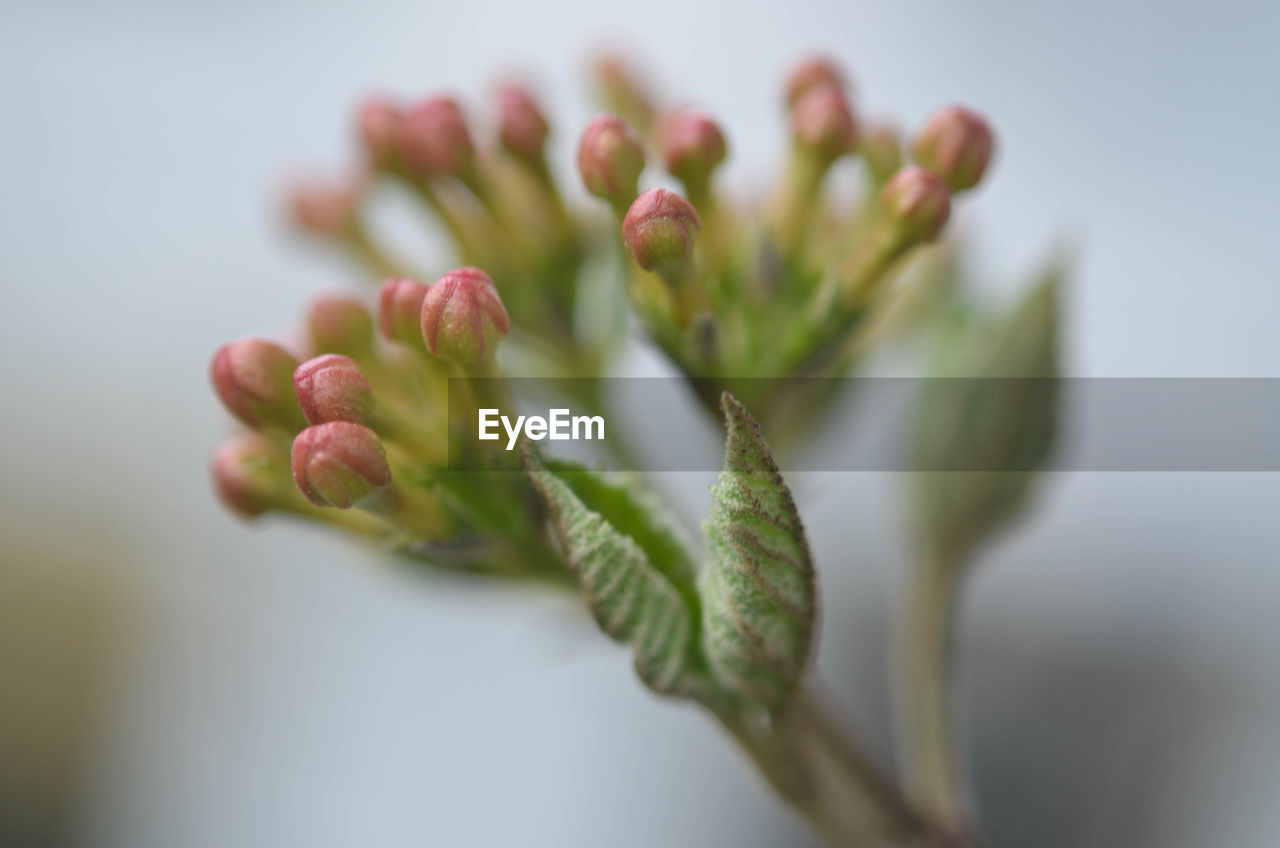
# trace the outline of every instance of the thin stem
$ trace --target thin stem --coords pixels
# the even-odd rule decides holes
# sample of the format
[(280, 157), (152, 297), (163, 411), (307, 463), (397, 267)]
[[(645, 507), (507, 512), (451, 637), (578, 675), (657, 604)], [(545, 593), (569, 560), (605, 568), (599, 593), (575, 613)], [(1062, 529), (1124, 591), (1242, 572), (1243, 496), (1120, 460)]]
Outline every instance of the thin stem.
[(897, 673), (898, 745), (908, 787), (913, 799), (934, 818), (960, 827), (964, 822), (965, 795), (959, 772), (950, 699), (950, 674), (958, 564), (955, 557), (936, 555), (923, 558), (911, 573), (905, 593), (905, 608), (899, 626), (899, 642), (895, 665)]

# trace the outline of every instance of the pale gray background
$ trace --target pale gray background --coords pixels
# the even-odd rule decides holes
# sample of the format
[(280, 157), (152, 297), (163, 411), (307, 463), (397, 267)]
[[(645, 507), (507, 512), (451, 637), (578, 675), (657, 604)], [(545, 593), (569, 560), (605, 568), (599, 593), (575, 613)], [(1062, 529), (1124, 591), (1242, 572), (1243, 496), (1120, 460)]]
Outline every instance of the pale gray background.
[[(377, 557), (326, 535), (278, 525), (247, 530), (217, 509), (207, 489), (205, 459), (227, 424), (205, 383), (208, 356), (221, 341), (250, 332), (286, 332), (308, 294), (343, 284), (342, 270), (290, 245), (271, 205), (271, 188), (296, 165), (337, 163), (349, 152), (346, 122), (354, 96), (376, 87), (412, 95), (445, 85), (475, 102), (501, 70), (533, 68), (555, 109), (561, 165), (589, 111), (579, 71), (596, 39), (624, 36), (668, 87), (714, 108), (731, 134), (736, 184), (755, 186), (783, 145), (777, 81), (787, 61), (810, 46), (827, 48), (853, 67), (864, 113), (895, 111), (910, 123), (951, 99), (975, 103), (998, 123), (1002, 150), (990, 184), (960, 211), (993, 292), (1007, 292), (1057, 244), (1078, 249), (1078, 274), (1068, 296), (1071, 368), (1087, 376), (1280, 376), (1280, 281), (1275, 270), (1280, 6), (1273, 2), (674, 2), (655, 0), (618, 7), (589, 2), (119, 2), (8, 2), (0, 12), (0, 399), (0, 820), (11, 844), (110, 846), (690, 846), (811, 844), (700, 714), (646, 696), (620, 653), (562, 602), (379, 570)], [(1280, 679), (1275, 654), (1280, 626), (1280, 481), (1273, 475), (1088, 475), (1055, 480), (1038, 521), (986, 562), (966, 623), (966, 691), (981, 795), (997, 845), (1274, 846), (1280, 837)], [(861, 725), (883, 731), (878, 669), (884, 600), (902, 544), (897, 480), (880, 474), (798, 481), (828, 594), (822, 669)]]

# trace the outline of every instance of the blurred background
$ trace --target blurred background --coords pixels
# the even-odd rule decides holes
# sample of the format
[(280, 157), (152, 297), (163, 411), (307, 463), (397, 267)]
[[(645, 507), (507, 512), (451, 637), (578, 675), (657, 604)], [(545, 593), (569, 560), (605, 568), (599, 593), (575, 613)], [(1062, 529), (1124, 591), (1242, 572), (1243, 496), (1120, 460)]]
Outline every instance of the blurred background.
[[(1078, 257), (1068, 297), (1068, 365), (1076, 376), (1280, 376), (1280, 280), (1275, 269), (1280, 5), (1270, 1), (1081, 3), (655, 0), (622, 8), (579, 0), (462, 3), (142, 0), (12, 0), (0, 10), (0, 281), (0, 845), (167, 846), (813, 846), (704, 715), (645, 694), (621, 651), (564, 601), (381, 567), (372, 553), (325, 533), (280, 523), (244, 526), (219, 509), (207, 486), (207, 455), (229, 425), (207, 385), (207, 361), (218, 344), (244, 333), (285, 334), (310, 294), (357, 285), (353, 276), (288, 239), (272, 194), (290, 172), (347, 158), (352, 102), (370, 89), (413, 95), (446, 87), (479, 111), (502, 72), (529, 71), (552, 108), (561, 170), (591, 109), (583, 67), (599, 45), (624, 45), (648, 65), (662, 89), (708, 107), (728, 128), (732, 186), (763, 187), (786, 143), (778, 89), (787, 62), (813, 47), (829, 51), (853, 69), (861, 112), (916, 125), (935, 105), (963, 100), (994, 119), (1001, 145), (993, 176), (961, 212), (976, 264), (993, 297), (1014, 291), (1056, 246)], [(994, 846), (1273, 846), (1280, 843), (1280, 475), (1073, 473), (1051, 477), (1033, 520), (991, 552), (971, 593), (963, 624), (962, 697), (978, 793)], [(886, 604), (903, 554), (902, 481), (887, 474), (812, 475), (796, 482), (826, 591), (820, 673), (884, 762), (889, 761), (882, 677)], [(669, 482), (700, 510), (705, 475)]]

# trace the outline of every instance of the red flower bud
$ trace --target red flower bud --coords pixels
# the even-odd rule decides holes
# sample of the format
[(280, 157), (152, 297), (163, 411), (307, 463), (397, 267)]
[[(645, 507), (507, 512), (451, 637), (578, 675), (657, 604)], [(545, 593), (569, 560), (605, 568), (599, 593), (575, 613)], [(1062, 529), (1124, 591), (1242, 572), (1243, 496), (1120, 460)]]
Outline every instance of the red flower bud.
[(317, 505), (347, 509), (372, 499), (386, 490), (393, 481), (383, 446), (374, 432), (358, 424), (344, 421), (335, 421), (305, 428), (294, 440), (291, 453), (292, 471), (295, 483), (304, 496)]
[(806, 94), (819, 87), (829, 86), (845, 92), (846, 86), (844, 74), (833, 60), (820, 54), (804, 58), (796, 63), (787, 75), (786, 82), (786, 102), (789, 109), (793, 109)]
[(397, 142), (403, 117), (402, 111), (398, 105), (388, 97), (375, 95), (367, 98), (360, 104), (357, 115), (357, 127), (362, 145), (371, 164), (378, 167), (386, 167), (395, 161), (397, 150)]
[(944, 182), (933, 172), (917, 166), (907, 166), (894, 175), (884, 187), (881, 196), (886, 215), (902, 238), (910, 243), (931, 241), (937, 238), (945, 226), (950, 214), (950, 192)]
[(408, 278), (394, 278), (386, 281), (380, 288), (377, 319), (380, 332), (387, 340), (419, 349), (423, 346), (421, 326), (422, 305), (429, 288), (423, 283)]
[(616, 116), (607, 114), (596, 117), (583, 132), (578, 149), (578, 168), (585, 187), (591, 194), (619, 206), (629, 202), (636, 197), (638, 180), (645, 163), (643, 143), (637, 133), (627, 122)]
[(295, 358), (278, 345), (258, 338), (244, 338), (228, 344), (218, 350), (212, 361), (211, 378), (215, 389), (225, 408), (247, 425), (256, 429), (270, 425), (294, 428), (302, 421), (293, 393), (292, 376), (298, 364)]
[(522, 87), (513, 85), (504, 88), (499, 92), (498, 101), (500, 139), (504, 148), (518, 159), (535, 163), (542, 162), (544, 146), (550, 130), (547, 119), (529, 92)]
[(988, 166), (994, 147), (993, 134), (987, 122), (978, 114), (959, 106), (948, 106), (935, 113), (912, 141), (912, 157), (919, 164), (941, 176), (954, 193), (974, 187), (980, 182)]
[(478, 268), (464, 267), (444, 275), (428, 289), (421, 311), (421, 333), (428, 349), (435, 356), (468, 364), (477, 364), (483, 361), (494, 346), (509, 330), (509, 317), (490, 276)]
[(257, 434), (245, 434), (221, 444), (213, 455), (211, 462), (211, 476), (216, 494), (227, 509), (243, 518), (253, 518), (274, 508), (278, 503), (273, 464), (274, 445), (270, 440)]
[(370, 426), (374, 402), (371, 386), (357, 363), (348, 357), (336, 354), (325, 354), (302, 363), (294, 372), (293, 383), (297, 399), (308, 422), (313, 425), (334, 421), (346, 421)]
[(901, 169), (903, 162), (902, 140), (897, 128), (884, 124), (878, 124), (864, 131), (859, 144), (861, 154), (873, 179), (877, 184), (885, 182)]
[(662, 153), (667, 171), (687, 185), (705, 183), (714, 169), (726, 159), (727, 149), (725, 138), (718, 125), (708, 117), (695, 112), (683, 112), (670, 119), (663, 128)]
[(353, 298), (331, 295), (319, 297), (313, 301), (308, 314), (307, 322), (313, 348), (318, 353), (361, 351), (370, 344), (374, 332), (372, 316), (361, 302)]
[(332, 237), (340, 235), (348, 227), (356, 213), (360, 201), (366, 190), (366, 183), (363, 177), (353, 177), (345, 179), (311, 179), (297, 183), (287, 194), (288, 213), (293, 224), (302, 231), (321, 237)]
[(792, 109), (791, 118), (793, 133), (797, 143), (827, 161), (833, 160), (854, 148), (857, 142), (857, 125), (844, 92), (836, 86), (827, 84), (812, 88), (803, 95)]
[(629, 208), (623, 223), (624, 240), (639, 265), (644, 269), (662, 273), (665, 269), (686, 261), (691, 257), (694, 242), (701, 226), (699, 216), (691, 204), (682, 197), (665, 189), (655, 188), (642, 193)]
[(471, 136), (461, 109), (453, 99), (446, 97), (437, 97), (424, 100), (409, 110), (400, 123), (398, 138), (398, 150), (404, 162), (412, 168), (425, 173), (443, 173), (459, 175), (472, 163), (475, 151)]

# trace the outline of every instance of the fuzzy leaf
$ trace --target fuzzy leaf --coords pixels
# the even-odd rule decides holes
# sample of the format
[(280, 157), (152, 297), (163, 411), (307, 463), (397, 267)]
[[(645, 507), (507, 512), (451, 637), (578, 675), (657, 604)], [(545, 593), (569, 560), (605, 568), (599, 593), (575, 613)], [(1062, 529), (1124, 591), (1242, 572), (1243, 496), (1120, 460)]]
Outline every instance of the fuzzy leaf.
[(797, 688), (807, 664), (816, 612), (816, 582), (810, 553), (797, 509), (757, 424), (740, 402), (726, 392), (721, 398), (727, 433), (725, 468), (712, 491), (714, 499), (710, 516), (704, 526), (712, 559), (700, 582), (703, 613), (703, 648), (714, 676), (726, 688), (772, 709), (782, 707)]
[(1026, 297), (1013, 314), (995, 326), (972, 326), (959, 333), (945, 357), (946, 375), (958, 378), (932, 380), (920, 408), (914, 463), (920, 471), (916, 476), (916, 506), (921, 529), (939, 560), (961, 559), (985, 538), (1016, 516), (1026, 504), (1038, 470), (1048, 458), (1054, 441), (1058, 401), (1057, 274), (1051, 274)]
[[(653, 690), (667, 694), (680, 693), (692, 652), (695, 620), (689, 604), (698, 602), (692, 588), (692, 562), (674, 535), (628, 496), (624, 488), (588, 471), (546, 468), (531, 451), (525, 460), (531, 481), (549, 511), (553, 528), (569, 567), (581, 586), (590, 611), (602, 630), (615, 640), (631, 644), (638, 676)], [(606, 518), (602, 511), (616, 519), (621, 527)], [(665, 571), (650, 557), (661, 558)]]

